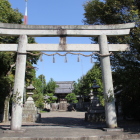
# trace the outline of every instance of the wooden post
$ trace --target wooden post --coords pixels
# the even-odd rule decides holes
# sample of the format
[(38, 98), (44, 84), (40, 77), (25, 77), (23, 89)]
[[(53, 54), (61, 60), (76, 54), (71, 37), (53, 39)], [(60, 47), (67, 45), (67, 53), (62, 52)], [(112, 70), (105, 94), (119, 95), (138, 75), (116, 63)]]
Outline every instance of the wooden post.
[[(103, 85), (104, 94), (105, 100), (105, 107), (106, 121), (107, 127), (112, 128), (118, 127), (117, 126), (117, 121), (115, 107), (114, 93), (113, 86), (112, 77), (110, 61), (110, 56), (101, 56), (100, 60), (101, 60), (102, 73)], [(99, 38), (100, 53), (103, 55), (109, 54), (109, 50), (107, 42), (107, 37), (104, 33), (103, 35), (100, 35)]]
[(15, 80), (14, 87), (13, 97), (12, 110), (12, 115), (11, 126), (11, 130), (12, 130), (16, 131), (21, 129), (22, 121), (22, 115), (23, 101), (24, 85), (25, 77), (26, 61), (26, 52), (27, 40), (27, 36), (25, 35), (20, 35), (18, 48), (16, 64)]

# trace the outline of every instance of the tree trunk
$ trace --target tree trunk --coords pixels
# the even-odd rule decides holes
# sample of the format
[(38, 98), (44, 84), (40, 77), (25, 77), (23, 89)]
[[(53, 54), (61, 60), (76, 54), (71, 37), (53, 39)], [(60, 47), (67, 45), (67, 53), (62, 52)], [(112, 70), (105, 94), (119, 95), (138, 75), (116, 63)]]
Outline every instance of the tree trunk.
[(8, 122), (9, 120), (9, 102), (10, 98), (11, 97), (7, 96), (4, 103), (4, 109), (3, 118), (3, 122)]
[(9, 120), (9, 102), (12, 94), (12, 90), (6, 98), (5, 97), (4, 107), (3, 120), (3, 122), (8, 122)]

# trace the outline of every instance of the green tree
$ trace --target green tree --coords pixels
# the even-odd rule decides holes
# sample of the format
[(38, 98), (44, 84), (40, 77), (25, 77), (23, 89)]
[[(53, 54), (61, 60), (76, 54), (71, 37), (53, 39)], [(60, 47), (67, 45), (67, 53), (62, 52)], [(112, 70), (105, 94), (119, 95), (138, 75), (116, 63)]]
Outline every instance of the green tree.
[(55, 103), (57, 99), (56, 95), (55, 97), (53, 93), (47, 93), (47, 96), (50, 98), (46, 99), (47, 104), (48, 103)]
[(75, 93), (69, 93), (71, 94), (67, 94), (67, 96), (65, 98), (67, 99), (68, 103), (77, 103), (78, 101), (76, 97)]
[[(84, 12), (85, 19), (83, 20), (85, 24), (90, 25), (94, 25), (98, 24), (102, 25), (107, 24), (119, 24), (124, 23), (135, 22), (137, 26), (133, 29), (131, 29), (130, 35), (125, 36), (121, 37), (108, 37), (108, 42), (112, 44), (112, 43), (121, 44), (126, 43), (130, 44), (131, 50), (130, 52), (114, 52), (114, 56), (111, 57), (111, 61), (113, 74), (113, 78), (115, 90), (116, 93), (122, 93), (121, 95), (119, 94), (121, 103), (124, 111), (124, 115), (128, 114), (127, 108), (129, 108), (129, 115), (130, 113), (133, 117), (137, 117), (133, 115), (135, 114), (140, 116), (140, 109), (137, 107), (140, 105), (139, 102), (140, 98), (139, 94), (140, 86), (139, 88), (140, 82), (140, 78), (139, 80), (140, 75), (139, 70), (140, 72), (140, 46), (139, 48), (140, 42), (140, 1), (138, 0), (106, 0), (102, 1), (98, 0), (92, 0), (84, 4), (85, 14)], [(92, 38), (93, 43), (97, 43), (97, 38)]]
[[(13, 86), (14, 78), (14, 70), (12, 70), (12, 69), (14, 65), (16, 56), (15, 53), (11, 52), (0, 52), (0, 61), (1, 65), (0, 74), (0, 92), (1, 90), (0, 97), (0, 113), (1, 115), (4, 111), (4, 107), (6, 111), (7, 110), (8, 111), (4, 113), (4, 121), (7, 121), (8, 119), (9, 102), (11, 95)], [(19, 10), (13, 10), (11, 7), (10, 3), (6, 0), (0, 0), (0, 22), (9, 23), (22, 23), (22, 14), (17, 11)], [(9, 37), (1, 36), (0, 39), (0, 43), (13, 43), (18, 42), (18, 38), (16, 37)], [(5, 108), (4, 106), (5, 103)]]
[(38, 77), (41, 82), (41, 84), (42, 94), (45, 95), (46, 93), (46, 88), (47, 84), (46, 86), (46, 80), (44, 75), (42, 74), (43, 75), (39, 75)]
[(56, 82), (51, 78), (47, 84), (47, 85), (46, 89), (47, 93), (53, 93), (54, 95), (55, 91), (55, 88), (59, 86), (56, 85)]
[(48, 83), (46, 83), (45, 76), (42, 74), (40, 75), (36, 78), (33, 79), (33, 84), (36, 89), (34, 92), (33, 98), (37, 107), (43, 109), (44, 103), (43, 105), (44, 101), (44, 96), (50, 96), (48, 97), (50, 98), (46, 99), (47, 103), (52, 103), (56, 102), (57, 98), (57, 97), (54, 96), (56, 86), (57, 87), (59, 87), (55, 84), (57, 83), (51, 78)]
[(54, 96), (55, 92), (55, 88), (58, 87), (58, 86), (55, 81), (51, 78), (47, 84), (46, 89), (46, 95), (50, 97), (46, 100), (48, 103), (52, 103), (56, 102), (57, 98), (57, 97)]
[(55, 91), (55, 88), (58, 87), (58, 86), (55, 81), (51, 78), (47, 84), (46, 89), (46, 93), (53, 93), (54, 95)]
[(77, 82), (74, 82), (73, 88), (74, 87), (73, 91), (76, 95), (80, 95), (78, 94), (82, 95), (81, 94), (80, 88), (82, 87), (82, 77), (80, 80), (79, 78)]
[[(0, 64), (1, 62), (0, 77), (1, 81), (0, 86), (0, 92), (1, 90), (0, 97), (0, 114), (4, 112), (4, 106), (5, 104), (5, 110), (7, 110), (7, 112), (5, 113), (4, 114), (4, 117), (9, 115), (8, 114), (8, 110), (9, 102), (12, 92), (13, 87), (15, 70), (16, 54), (15, 52), (0, 52)], [(17, 9), (12, 9), (10, 3), (9, 4), (8, 0), (0, 0), (0, 22), (7, 23), (13, 23), (22, 24), (22, 20), (23, 16)], [(27, 58), (28, 62), (27, 60), (26, 78), (26, 83), (30, 83), (31, 79), (35, 76), (35, 71), (33, 66), (31, 65), (37, 62), (38, 59), (38, 55), (37, 57), (28, 55)], [(14, 37), (8, 36), (10, 37), (5, 36), (1, 36), (0, 39), (0, 43), (18, 43), (18, 37)], [(28, 43), (35, 43), (35, 42), (34, 38), (28, 38)], [(6, 121), (7, 121), (8, 117), (7, 117), (3, 120)]]
[(97, 81), (97, 85), (101, 86), (100, 87), (98, 90), (99, 92), (99, 96), (98, 94), (101, 104), (104, 105), (103, 95), (102, 92), (103, 92), (102, 79), (101, 69), (99, 65), (100, 64), (96, 64), (82, 77), (80, 77), (82, 78), (78, 80), (78, 83), (75, 83), (73, 92), (78, 95), (88, 96), (90, 92), (91, 88), (93, 84), (94, 79), (95, 80)]
[(36, 107), (41, 108), (39, 109), (43, 109), (44, 105), (43, 102), (44, 104), (44, 94), (43, 94), (45, 89), (44, 86), (46, 87), (45, 82), (46, 84), (45, 77), (42, 73), (42, 75), (40, 75), (36, 78), (33, 79), (33, 84), (36, 89), (35, 89), (34, 93), (33, 98), (35, 102)]

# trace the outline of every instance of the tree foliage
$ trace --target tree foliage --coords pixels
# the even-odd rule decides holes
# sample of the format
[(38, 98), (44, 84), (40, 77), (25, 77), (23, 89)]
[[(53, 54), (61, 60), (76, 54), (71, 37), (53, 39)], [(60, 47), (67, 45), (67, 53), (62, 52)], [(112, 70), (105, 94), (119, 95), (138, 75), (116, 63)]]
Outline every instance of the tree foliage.
[(53, 93), (47, 93), (47, 96), (50, 98), (46, 99), (47, 104), (48, 103), (55, 103), (57, 99), (56, 95), (55, 97)]
[(50, 97), (46, 100), (48, 104), (49, 103), (55, 103), (57, 99), (57, 98), (58, 97), (54, 96), (55, 92), (55, 88), (56, 88), (59, 86), (55, 84), (57, 83), (51, 78), (47, 84), (46, 89), (46, 95)]
[[(129, 108), (129, 114), (130, 114), (134, 117), (135, 112), (138, 111), (139, 113), (136, 113), (140, 115), (140, 110), (137, 106), (140, 106), (139, 102), (140, 98), (139, 92), (140, 90), (139, 84), (140, 85), (140, 49), (139, 44), (140, 46), (140, 1), (138, 0), (106, 0), (102, 1), (98, 0), (92, 0), (84, 4), (85, 13), (84, 14), (84, 23), (88, 25), (94, 25), (101, 24), (99, 25), (112, 24), (120, 24), (124, 23), (135, 22), (136, 24), (135, 28), (131, 29), (130, 35), (125, 36), (121, 37), (108, 37), (108, 42), (111, 44), (115, 43), (118, 44), (130, 44), (130, 52), (114, 52), (114, 56), (111, 57), (111, 61), (113, 74), (113, 78), (115, 90), (115, 93), (121, 93), (117, 95), (121, 96), (120, 97), (120, 101), (122, 105), (124, 113), (126, 116), (128, 111), (125, 109)], [(97, 43), (98, 42), (97, 38), (92, 38), (93, 43)]]
[(76, 96), (75, 93), (72, 93), (68, 94), (67, 95), (65, 98), (67, 99), (68, 103), (77, 103), (78, 101)]
[(45, 96), (47, 96), (50, 97), (46, 99), (47, 104), (48, 103), (52, 103), (56, 102), (57, 99), (58, 98), (54, 96), (55, 90), (55, 89), (57, 86), (55, 81), (51, 78), (47, 84), (46, 81), (46, 80), (44, 75), (42, 74), (40, 75), (36, 78), (33, 79), (33, 84), (36, 89), (34, 92), (34, 95), (33, 96), (36, 106), (40, 108), (43, 108), (43, 104), (45, 100), (44, 97)]
[[(0, 52), (0, 62), (1, 66), (0, 73), (0, 94), (0, 109), (1, 107), (0, 113), (3, 113), (3, 109), (4, 103), (5, 98), (9, 96), (10, 97), (11, 90), (13, 89), (14, 80), (15, 70), (15, 65), (17, 53), (13, 52)], [(9, 0), (0, 0), (0, 22), (5, 23), (22, 24), (22, 20), (23, 16), (18, 10), (19, 9), (13, 9), (11, 8), (11, 4), (7, 1)], [(27, 55), (26, 76), (26, 83), (29, 84), (34, 76), (35, 76), (35, 70), (33, 66), (33, 64), (37, 63), (37, 61), (39, 56), (36, 57), (36, 56)], [(3, 44), (7, 44), (18, 43), (18, 37), (8, 36), (0, 36), (0, 43)], [(35, 43), (35, 42), (34, 38), (29, 37), (28, 39), (28, 43)]]
[(46, 89), (46, 93), (53, 93), (54, 95), (55, 91), (55, 88), (59, 86), (55, 84), (57, 83), (51, 78), (47, 84)]
[(43, 75), (39, 75), (36, 79), (36, 76), (33, 80), (33, 84), (36, 89), (35, 88), (33, 97), (36, 107), (40, 108), (41, 109), (42, 109), (44, 105), (43, 106), (44, 100), (44, 95), (43, 94), (45, 90), (46, 84), (44, 86), (44, 83), (46, 83), (45, 78), (45, 76)]
[[(0, 62), (1, 66), (0, 73), (0, 106), (0, 113), (4, 112), (3, 111), (4, 103), (6, 97), (11, 95), (8, 94), (10, 93), (13, 86), (14, 78), (14, 68), (12, 71), (11, 65), (15, 63), (16, 56), (15, 53), (11, 52), (0, 52)], [(0, 22), (9, 23), (22, 23), (22, 14), (17, 11), (19, 10), (13, 10), (11, 7), (10, 3), (6, 0), (0, 0)], [(9, 37), (1, 36), (0, 39), (0, 43), (14, 43), (18, 41), (18, 38), (16, 37)]]
[(77, 83), (74, 84), (74, 88), (73, 92), (78, 95), (88, 96), (90, 93), (91, 88), (93, 84), (93, 81), (96, 80), (98, 86), (99, 84), (100, 88), (98, 89), (99, 93), (99, 96), (98, 94), (101, 103), (103, 106), (104, 102), (103, 97), (102, 91), (103, 92), (102, 82), (102, 78), (101, 69), (99, 65), (100, 64), (96, 64), (85, 74), (87, 75), (82, 76), (81, 79), (79, 79)]

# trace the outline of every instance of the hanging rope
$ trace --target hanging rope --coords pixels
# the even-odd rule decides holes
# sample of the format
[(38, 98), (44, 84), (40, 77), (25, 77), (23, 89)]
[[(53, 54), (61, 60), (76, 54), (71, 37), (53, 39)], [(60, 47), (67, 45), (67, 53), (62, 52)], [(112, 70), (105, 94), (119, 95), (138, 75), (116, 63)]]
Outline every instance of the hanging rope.
[(55, 63), (55, 55), (64, 56), (65, 56), (65, 63), (67, 63), (67, 54), (78, 55), (77, 62), (80, 62), (80, 55), (84, 56), (85, 57), (90, 57), (90, 60), (92, 64), (93, 62), (93, 55), (97, 54), (98, 55), (101, 57), (106, 57), (114, 54), (111, 52), (108, 54), (104, 54), (104, 55), (97, 52), (92, 52), (91, 54), (87, 55), (81, 53), (77, 53), (67, 52), (64, 54), (57, 53), (49, 54), (42, 52), (40, 52), (36, 54), (29, 52), (24, 53), (18, 52), (16, 53), (21, 54), (29, 54), (33, 56), (37, 56), (40, 55), (40, 59), (39, 57), (40, 61), (43, 61), (42, 56), (42, 55), (53, 56), (53, 63)]
[(114, 54), (111, 52), (108, 54), (101, 54), (97, 52), (94, 52), (88, 55), (83, 54), (81, 53), (77, 53), (67, 52), (64, 54), (57, 53), (49, 54), (41, 52), (36, 54), (29, 52), (24, 53), (20, 52), (18, 52), (16, 53), (23, 54), (29, 54), (35, 56), (42, 55), (43, 54), (49, 56), (59, 55), (60, 56), (66, 56), (67, 54), (78, 55), (78, 56), (81, 55), (87, 57), (88, 57), (92, 56), (96, 54), (102, 57), (104, 57), (109, 56)]

